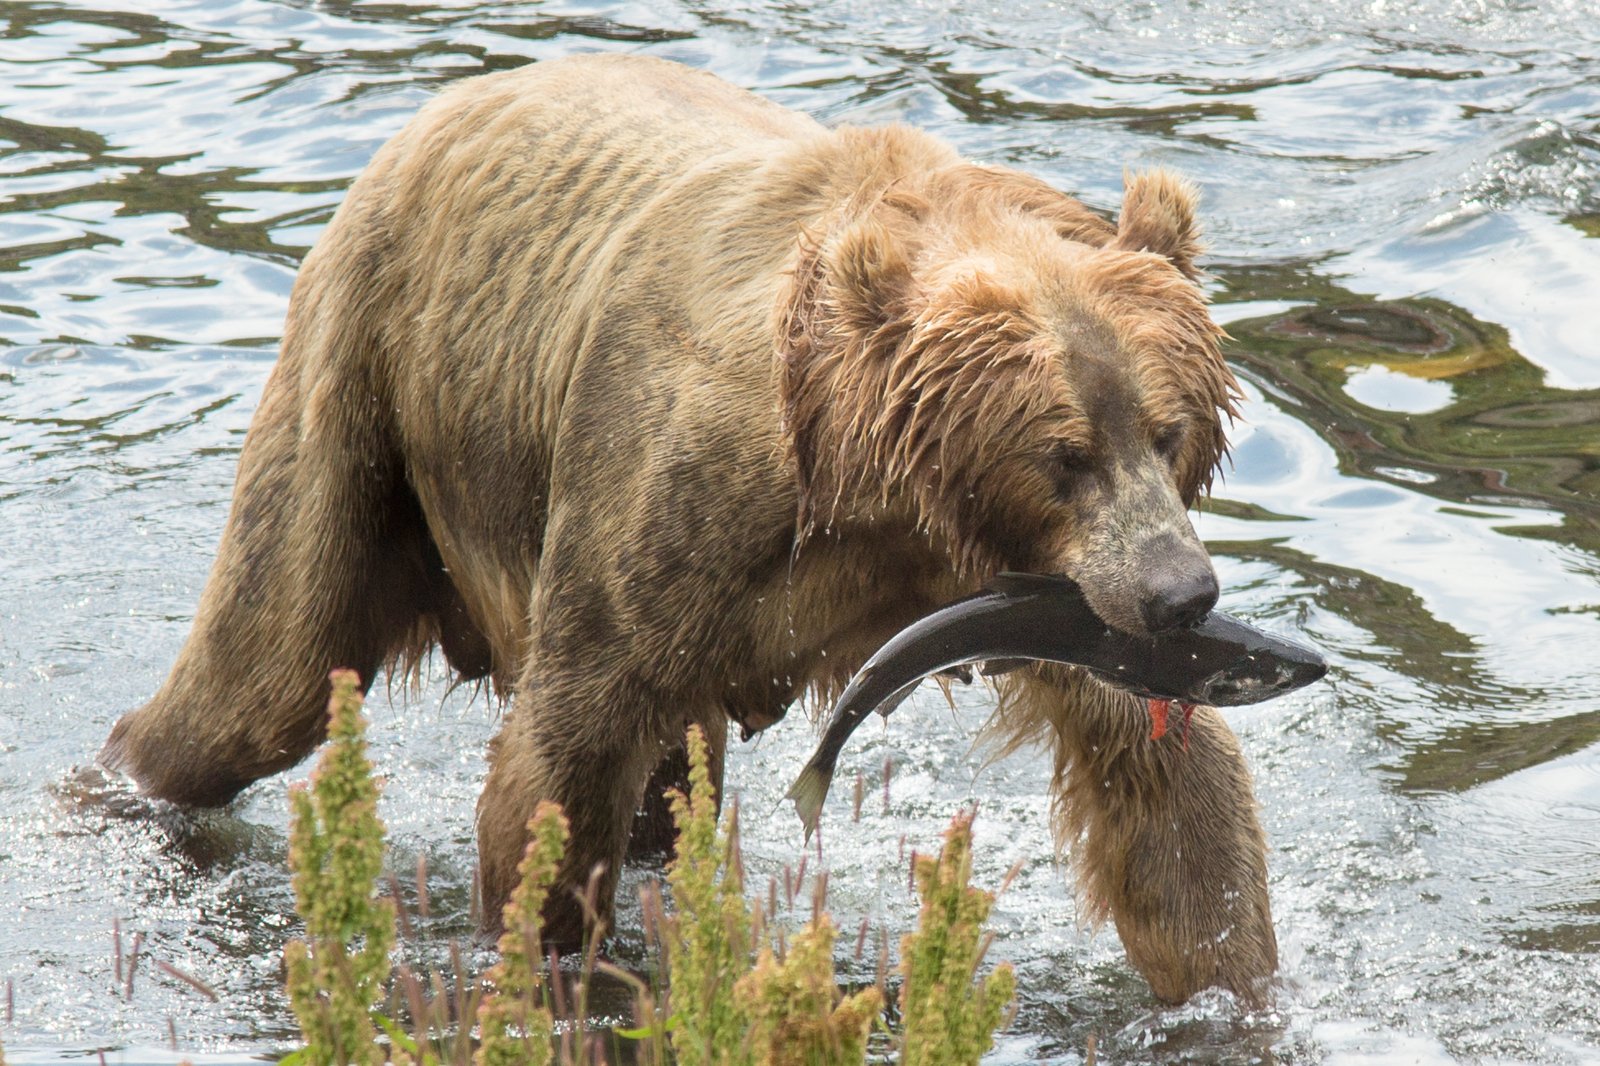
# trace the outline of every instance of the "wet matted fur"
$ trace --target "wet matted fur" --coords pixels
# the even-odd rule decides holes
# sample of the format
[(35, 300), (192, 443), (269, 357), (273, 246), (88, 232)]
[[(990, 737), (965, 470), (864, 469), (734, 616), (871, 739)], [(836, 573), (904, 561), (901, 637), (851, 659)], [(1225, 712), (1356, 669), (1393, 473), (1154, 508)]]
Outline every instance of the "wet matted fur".
[[(893, 631), (1002, 568), (1071, 573), (1106, 620), (1131, 631), (1165, 627), (1215, 600), (1215, 577), (1185, 514), (1219, 462), (1236, 391), (1195, 278), (1193, 192), (1164, 172), (1130, 177), (1116, 226), (1030, 176), (962, 161), (944, 142), (909, 128), (833, 130), (685, 67), (640, 57), (574, 57), (466, 81), (437, 98), (377, 154), (300, 270), (281, 352), (241, 455), (233, 509), (189, 639), (164, 687), (116, 725), (102, 755), (155, 796), (210, 805), (303, 758), (321, 738), (329, 669), (405, 664), (437, 643), (463, 678), (486, 678), (511, 701), (478, 810), (483, 915), (498, 919), (537, 802), (559, 800), (573, 823), (563, 885), (580, 888), (598, 865), (607, 911), (636, 812), (682, 764), (673, 754), (689, 722), (705, 725), (721, 758), (728, 720), (760, 729), (805, 693), (826, 697)], [(1113, 918), (1132, 959), (1167, 1001), (1215, 984), (1257, 1001), (1276, 965), (1260, 827), (1237, 741), (1210, 708), (1196, 714), (1188, 743), (1150, 740), (1141, 704), (1064, 670), (1030, 669), (1006, 680), (1000, 728), (1053, 748), (1058, 834), (1072, 849), (1088, 899)], [(580, 912), (559, 886), (546, 911), (553, 936), (575, 937)]]

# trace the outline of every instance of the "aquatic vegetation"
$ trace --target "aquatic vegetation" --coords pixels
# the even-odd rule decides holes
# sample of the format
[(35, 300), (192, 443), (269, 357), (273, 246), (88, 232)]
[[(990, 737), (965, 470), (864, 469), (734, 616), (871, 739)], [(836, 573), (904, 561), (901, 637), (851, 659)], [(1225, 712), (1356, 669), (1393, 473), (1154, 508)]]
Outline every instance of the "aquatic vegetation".
[(375, 1040), (373, 1006), (380, 998), (391, 968), (389, 958), (395, 935), (395, 904), (377, 897), (377, 883), (383, 871), (384, 828), (377, 815), (378, 790), (366, 752), (365, 727), (357, 676), (348, 670), (334, 672), (328, 739), (310, 782), (291, 791), (290, 863), (297, 908), (306, 925), (306, 941), (291, 941), (285, 950), (290, 1001), (307, 1042), (301, 1055), (309, 1066), (379, 1066), (387, 1057)]
[(945, 845), (937, 857), (918, 856), (914, 862), (915, 879), (923, 902), (917, 930), (903, 940), (901, 973), (904, 979), (901, 990), (901, 1066), (943, 1066), (950, 1063), (976, 1063), (989, 1046), (1016, 991), (1013, 968), (1003, 964), (981, 981), (976, 975), (990, 941), (982, 930), (993, 903), (993, 896), (970, 886), (972, 813), (959, 814), (945, 834)]
[[(634, 985), (637, 1028), (612, 1031), (613, 1046), (628, 1040), (627, 1057), (639, 1063), (687, 1066), (841, 1066), (865, 1063), (873, 1028), (886, 1033), (884, 983), (845, 994), (834, 972), (835, 924), (823, 908), (825, 877), (817, 877), (812, 919), (790, 938), (771, 912), (746, 900), (735, 810), (719, 824), (704, 737), (690, 730), (690, 790), (670, 797), (679, 839), (667, 874), (674, 907), (664, 906), (659, 891), (647, 892), (646, 933), (660, 954), (665, 993), (658, 996), (641, 980), (596, 960), (599, 929), (592, 928), (574, 1003), (562, 1003), (560, 980), (545, 976), (539, 916), (568, 838), (568, 824), (555, 804), (542, 804), (529, 824), (530, 838), (499, 944), (501, 961), (479, 980), (468, 979), (457, 966), (455, 1011), (434, 1012), (423, 989), (431, 984), (436, 999), (448, 996), (437, 974), (430, 983), (389, 964), (399, 913), (394, 902), (380, 897), (385, 830), (376, 813), (378, 789), (366, 754), (361, 699), (354, 674), (337, 672), (330, 707), (329, 738), (309, 784), (293, 791), (290, 864), (307, 939), (287, 945), (289, 993), (306, 1045), (283, 1060), (289, 1066), (379, 1066), (386, 1061), (424, 1066), (545, 1066), (583, 1066), (606, 1061), (601, 1041), (585, 1033), (587, 986), (598, 968)], [(916, 880), (924, 904), (917, 931), (905, 939), (902, 969), (900, 1062), (922, 1066), (974, 1064), (989, 1047), (1014, 993), (1014, 975), (1004, 964), (983, 980), (976, 975), (988, 943), (981, 931), (994, 897), (971, 887), (971, 815), (962, 815), (950, 826), (940, 857), (917, 859)], [(377, 1009), (387, 999), (413, 1013), (411, 1035)]]
[(552, 1057), (548, 1034), (554, 1030), (554, 1020), (544, 1001), (540, 923), (541, 908), (555, 877), (569, 832), (568, 822), (556, 804), (542, 803), (529, 823), (530, 842), (518, 870), (521, 879), (504, 912), (505, 930), (498, 943), (501, 960), (484, 978), (494, 991), (482, 999), (477, 1012), (480, 1045), (473, 1059), (475, 1066), (542, 1066)]

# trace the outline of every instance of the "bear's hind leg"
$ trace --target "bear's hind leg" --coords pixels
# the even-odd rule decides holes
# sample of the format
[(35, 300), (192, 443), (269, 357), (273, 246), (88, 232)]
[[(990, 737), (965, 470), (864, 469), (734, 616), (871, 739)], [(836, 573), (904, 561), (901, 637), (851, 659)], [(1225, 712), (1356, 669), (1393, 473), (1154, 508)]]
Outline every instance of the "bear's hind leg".
[(285, 769), (305, 756), (324, 736), (330, 670), (353, 668), (366, 686), (383, 661), (425, 639), (418, 617), (426, 586), (426, 529), (385, 430), (378, 392), (360, 374), (314, 373), (300, 366), (289, 344), (268, 385), (243, 449), (231, 513), (191, 631), (170, 674), (152, 701), (117, 721), (100, 755), (101, 762), (134, 778), (145, 793), (183, 804), (221, 805), (255, 779)]

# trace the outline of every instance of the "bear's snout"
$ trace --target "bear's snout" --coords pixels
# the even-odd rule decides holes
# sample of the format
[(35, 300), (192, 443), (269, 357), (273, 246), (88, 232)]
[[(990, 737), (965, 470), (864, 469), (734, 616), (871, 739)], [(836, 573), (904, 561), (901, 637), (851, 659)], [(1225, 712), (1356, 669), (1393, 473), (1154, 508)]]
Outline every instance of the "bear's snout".
[(1203, 547), (1194, 540), (1168, 533), (1159, 537), (1150, 545), (1149, 554), (1156, 562), (1145, 568), (1138, 585), (1138, 607), (1142, 621), (1151, 634), (1198, 623), (1213, 609), (1219, 597), (1219, 585), (1209, 558)]

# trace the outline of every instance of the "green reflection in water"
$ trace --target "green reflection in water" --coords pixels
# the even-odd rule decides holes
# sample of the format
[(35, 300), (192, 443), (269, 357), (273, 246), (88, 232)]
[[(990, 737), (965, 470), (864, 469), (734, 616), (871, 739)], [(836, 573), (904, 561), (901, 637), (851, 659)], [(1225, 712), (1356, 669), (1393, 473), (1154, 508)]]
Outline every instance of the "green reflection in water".
[[(1536, 908), (1536, 914), (1557, 919), (1552, 925), (1517, 927), (1504, 934), (1504, 939), (1513, 946), (1531, 950), (1589, 954), (1600, 953), (1600, 898), (1558, 906)], [(1570, 917), (1575, 920), (1559, 920)]]
[(1584, 214), (1572, 214), (1562, 218), (1563, 222), (1577, 229), (1589, 237), (1600, 238), (1600, 214), (1588, 213)]
[[(1297, 600), (1354, 623), (1372, 637), (1358, 645), (1340, 646), (1340, 656), (1381, 665), (1425, 684), (1447, 700), (1454, 694), (1504, 689), (1480, 668), (1475, 639), (1431, 613), (1420, 597), (1410, 588), (1353, 568), (1330, 563), (1274, 540), (1207, 540), (1211, 553), (1244, 561), (1258, 561), (1303, 578), (1296, 592)], [(1533, 692), (1517, 689), (1512, 695), (1533, 696)]]
[[(1349, 292), (1300, 263), (1222, 271), (1227, 300), (1293, 301), (1301, 307), (1231, 324), (1230, 356), (1331, 444), (1346, 475), (1404, 481), (1408, 487), (1451, 503), (1448, 512), (1489, 519), (1470, 504), (1530, 504), (1556, 512), (1559, 525), (1507, 527), (1502, 532), (1557, 541), (1579, 549), (1574, 566), (1600, 574), (1600, 391), (1548, 388), (1543, 371), (1513, 349), (1503, 327), (1477, 320), (1461, 308), (1430, 297), (1377, 302)], [(1538, 689), (1509, 686), (1484, 670), (1476, 640), (1433, 615), (1413, 590), (1356, 570), (1334, 566), (1273, 541), (1212, 542), (1213, 551), (1242, 559), (1258, 559), (1304, 577), (1308, 600), (1372, 634), (1371, 644), (1339, 649), (1347, 658), (1381, 665), (1421, 684), (1436, 714), (1423, 724), (1402, 710), (1375, 702), (1376, 733), (1395, 743), (1399, 753), (1384, 768), (1402, 793), (1459, 792), (1584, 749), (1600, 740), (1600, 710), (1547, 718), (1559, 696)], [(1449, 390), (1432, 410), (1382, 410), (1356, 400), (1348, 388), (1353, 375), (1377, 367), (1412, 381), (1445, 383)], [(1600, 232), (1600, 216), (1568, 221), (1590, 232)], [(1243, 506), (1218, 499), (1207, 508), (1228, 513)], [(1259, 520), (1277, 518), (1248, 508), (1234, 517)]]
[(1546, 721), (1521, 721), (1514, 723), (1466, 722), (1453, 725), (1424, 749), (1408, 755), (1398, 766), (1388, 767), (1399, 774), (1397, 786), (1402, 792), (1417, 793), (1464, 790), (1581, 751), (1600, 740), (1600, 711), (1590, 711)]
[[(344, 189), (347, 179), (290, 182), (254, 180), (255, 171), (237, 167), (210, 167), (191, 173), (175, 173), (174, 166), (192, 162), (194, 155), (143, 157), (126, 153), (94, 131), (34, 124), (0, 115), (0, 142), (11, 141), (16, 147), (0, 149), (0, 160), (23, 153), (40, 155), (38, 162), (6, 174), (16, 179), (68, 174), (78, 180), (47, 191), (11, 191), (5, 199), (6, 212), (51, 212), (77, 203), (112, 202), (122, 217), (175, 213), (188, 223), (172, 232), (221, 252), (253, 254), (284, 265), (296, 266), (306, 248), (277, 241), (271, 233), (276, 228), (326, 222), (335, 209), (329, 203), (243, 223), (226, 218), (230, 194), (271, 192), (330, 197)], [(73, 10), (72, 23), (114, 30), (120, 35), (111, 41), (83, 45), (76, 55), (100, 76), (113, 77), (123, 68), (158, 67), (180, 72), (213, 65), (260, 63), (287, 68), (287, 73), (259, 89), (259, 93), (317, 73), (328, 65), (293, 48), (259, 48), (174, 25), (154, 16), (130, 11)], [(9, 245), (0, 251), (0, 273), (21, 271), (30, 263), (76, 249), (120, 243), (116, 238), (93, 233), (38, 245)], [(6, 3), (7, 38), (24, 39), (62, 20), (61, 7), (47, 4)], [(123, 58), (120, 53), (135, 52), (147, 46), (165, 46), (164, 55)], [(404, 53), (404, 64), (415, 63), (415, 53)], [(14, 313), (31, 314), (26, 309), (8, 308)], [(400, 54), (390, 66), (402, 67)]]
[[(1483, 518), (1469, 504), (1533, 504), (1561, 515), (1557, 526), (1505, 528), (1512, 535), (1551, 539), (1581, 549), (1575, 565), (1600, 570), (1600, 391), (1565, 391), (1546, 386), (1543, 371), (1514, 351), (1504, 330), (1439, 299), (1417, 298), (1374, 301), (1354, 294), (1298, 263), (1221, 271), (1228, 298), (1299, 303), (1290, 311), (1229, 324), (1235, 342), (1228, 354), (1330, 443), (1345, 474), (1404, 481), (1416, 490), (1455, 505), (1449, 511)], [(1600, 742), (1600, 712), (1589, 711), (1546, 720), (1553, 693), (1509, 686), (1485, 672), (1475, 640), (1434, 616), (1411, 589), (1262, 540), (1211, 545), (1220, 554), (1260, 560), (1304, 576), (1312, 603), (1371, 632), (1371, 647), (1341, 649), (1343, 656), (1388, 667), (1423, 685), (1436, 712), (1425, 725), (1376, 705), (1378, 735), (1396, 742), (1399, 754), (1385, 767), (1402, 793), (1460, 792)], [(1351, 376), (1371, 368), (1449, 387), (1435, 410), (1379, 410), (1350, 396)], [(1497, 707), (1492, 720), (1485, 720), (1484, 706)]]
[[(1311, 302), (1288, 312), (1232, 323), (1230, 357), (1299, 409), (1295, 414), (1320, 431), (1334, 448), (1344, 473), (1393, 480), (1396, 468), (1415, 475), (1399, 477), (1419, 491), (1453, 503), (1532, 503), (1559, 513), (1559, 525), (1506, 528), (1516, 535), (1554, 540), (1582, 549), (1589, 557), (1578, 564), (1600, 578), (1600, 394), (1600, 390), (1563, 390), (1546, 386), (1543, 371), (1512, 348), (1504, 327), (1475, 319), (1463, 309), (1438, 299), (1419, 297), (1387, 301), (1369, 300), (1310, 273), (1306, 264), (1279, 264), (1257, 267), (1232, 267), (1220, 272), (1227, 299)], [(1376, 367), (1412, 380), (1448, 384), (1448, 397), (1434, 410), (1382, 411), (1357, 401), (1348, 391), (1352, 373)]]
[[(1380, 768), (1389, 774), (1397, 791), (1409, 794), (1463, 791), (1586, 748), (1600, 740), (1600, 710), (1540, 721), (1557, 698), (1541, 688), (1507, 685), (1483, 669), (1476, 640), (1432, 614), (1413, 590), (1356, 569), (1327, 563), (1283, 544), (1269, 541), (1208, 541), (1212, 553), (1246, 561), (1260, 561), (1303, 578), (1298, 596), (1324, 611), (1360, 626), (1372, 640), (1338, 646), (1338, 657), (1375, 664), (1421, 684), (1422, 697), (1435, 712), (1421, 731), (1415, 718), (1418, 693), (1408, 692), (1396, 700), (1380, 699), (1345, 688), (1340, 700), (1370, 704), (1376, 735), (1394, 744), (1397, 754)], [(1497, 708), (1495, 720), (1484, 720), (1483, 707)]]

